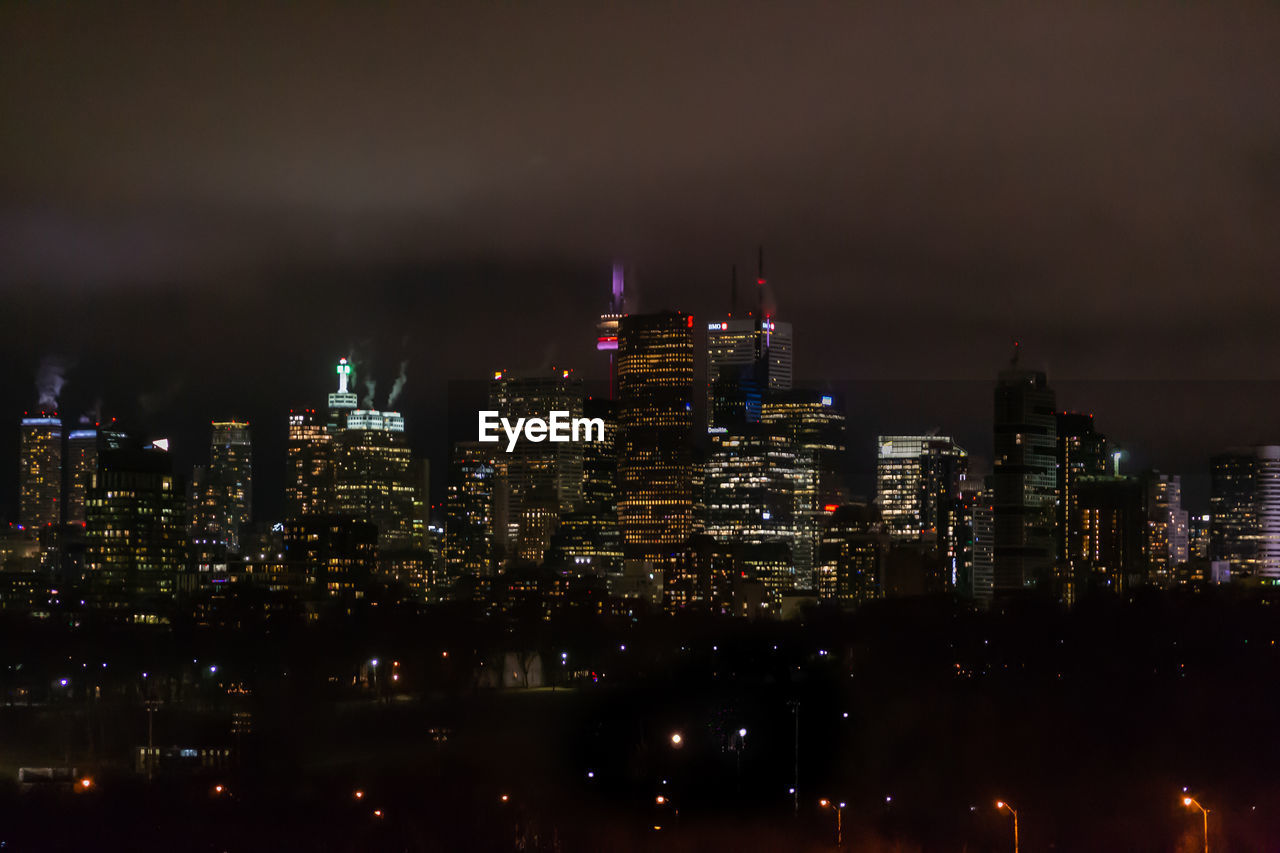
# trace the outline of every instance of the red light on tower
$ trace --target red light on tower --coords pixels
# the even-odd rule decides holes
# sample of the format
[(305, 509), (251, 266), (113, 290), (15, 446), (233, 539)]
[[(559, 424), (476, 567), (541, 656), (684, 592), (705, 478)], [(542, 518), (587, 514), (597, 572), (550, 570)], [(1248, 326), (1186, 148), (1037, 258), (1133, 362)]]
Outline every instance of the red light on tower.
[(693, 327), (694, 319), (692, 315), (689, 315), (687, 319), (687, 324), (688, 328), (692, 329)]

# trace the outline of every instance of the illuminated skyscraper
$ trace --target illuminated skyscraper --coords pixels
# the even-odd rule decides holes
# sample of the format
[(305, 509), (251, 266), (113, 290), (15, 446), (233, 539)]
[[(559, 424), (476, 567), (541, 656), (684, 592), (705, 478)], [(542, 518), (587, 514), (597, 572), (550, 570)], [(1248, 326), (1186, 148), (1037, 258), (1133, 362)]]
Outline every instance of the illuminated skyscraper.
[(186, 559), (185, 539), (186, 523), (185, 491), (181, 480), (173, 474), (172, 462), (166, 450), (104, 450), (86, 502), (86, 583), (89, 605), (135, 623), (166, 622)]
[(292, 410), (289, 417), (286, 454), (285, 519), (294, 519), (312, 515), (324, 515), (334, 512), (333, 500), (334, 480), (333, 434), (314, 409)]
[[(763, 293), (766, 282), (763, 273), (763, 253), (757, 278), (755, 308), (738, 313), (736, 267), (733, 283), (733, 297), (729, 315), (722, 320), (708, 323), (707, 366), (708, 387), (707, 402), (707, 422), (709, 428), (724, 425), (717, 420), (717, 382), (732, 377), (748, 377), (755, 386), (757, 398), (767, 391), (790, 391), (793, 381), (793, 347), (792, 328), (790, 324), (776, 321), (764, 308)], [(759, 409), (753, 407), (747, 419), (758, 420)], [(739, 390), (751, 396), (747, 388)]]
[(66, 522), (83, 524), (86, 520), (85, 505), (93, 476), (99, 469), (99, 458), (102, 451), (123, 448), (125, 440), (124, 433), (112, 426), (83, 426), (70, 432), (68, 436), (66, 465), (67, 477)]
[(1075, 579), (1083, 588), (1106, 588), (1121, 592), (1127, 591), (1145, 572), (1148, 529), (1144, 485), (1138, 478), (1107, 473), (1100, 475), (1080, 475), (1077, 483), (1081, 552)]
[(677, 312), (625, 316), (620, 323), (618, 361), (619, 522), (627, 555), (641, 559), (660, 559), (684, 543), (693, 531), (693, 465), (691, 445), (694, 370), (692, 316)]
[(495, 472), (490, 445), (473, 442), (457, 442), (452, 448), (446, 498), (445, 559), (449, 573), (454, 577), (490, 575), (493, 571), (493, 511)]
[(193, 476), (192, 503), (190, 510), (192, 540), (203, 545), (220, 545), (234, 553), (240, 553), (241, 534), (247, 534), (252, 514), (252, 447), (250, 430), (248, 422), (216, 422), (212, 424), (209, 466), (198, 466)]
[(1110, 464), (1110, 446), (1105, 435), (1096, 431), (1093, 415), (1073, 412), (1058, 412), (1056, 416), (1056, 453), (1058, 497), (1055, 520), (1055, 533), (1058, 559), (1073, 571), (1084, 554), (1078, 491), (1078, 483), (1081, 477), (1106, 475)]
[[(541, 563), (561, 515), (580, 507), (582, 500), (584, 443), (578, 442), (534, 442), (522, 440), (510, 451), (494, 454), (496, 473), (503, 486), (497, 493), (504, 502), (506, 530), (495, 531), (499, 542), (512, 560)], [(549, 374), (517, 376), (504, 371), (495, 372), (490, 388), (489, 407), (513, 422), (518, 418), (547, 418), (552, 411), (568, 411), (570, 419), (582, 417), (584, 399), (582, 384), (569, 370), (553, 370)]]
[(560, 515), (560, 524), (551, 541), (552, 558), (562, 567), (602, 577), (620, 572), (622, 567), (622, 548), (617, 515), (617, 480), (618, 472), (616, 403), (612, 400), (589, 397), (583, 401), (583, 417), (600, 419), (605, 423), (604, 440), (582, 443), (582, 494), (581, 509)]
[(723, 542), (759, 544), (766, 542), (781, 542), (794, 551), (799, 532), (796, 516), (796, 489), (802, 482), (797, 470), (795, 446), (789, 435), (754, 424), (737, 426), (712, 434), (712, 450), (705, 467), (706, 505), (706, 533)]
[(967, 476), (967, 452), (947, 436), (880, 435), (878, 439), (877, 486), (876, 504), (880, 507), (886, 529), (895, 539), (916, 540), (925, 539), (939, 543), (939, 551), (948, 540), (962, 484)]
[(1054, 515), (1057, 483), (1055, 398), (1044, 373), (1020, 368), (1016, 349), (1010, 367), (1000, 373), (994, 395), (994, 440), (992, 505), (994, 529), (993, 578), (995, 594), (1024, 590), (1050, 579), (1054, 560)]
[(787, 437), (790, 441), (795, 462), (792, 484), (794, 501), (793, 517), (797, 532), (793, 552), (797, 583), (803, 587), (813, 587), (817, 553), (827, 516), (826, 507), (842, 504), (847, 500), (844, 471), (846, 444), (846, 419), (842, 403), (832, 395), (810, 390), (794, 390), (785, 392), (769, 392), (764, 397), (761, 412), (761, 424), (767, 430)]
[(819, 549), (816, 586), (820, 598), (851, 608), (884, 596), (883, 576), (891, 540), (885, 529), (879, 509), (872, 504), (858, 503), (833, 509), (826, 524)]
[(357, 409), (349, 413), (345, 428), (335, 437), (335, 481), (334, 504), (338, 514), (372, 522), (377, 525), (379, 552), (391, 552), (413, 548), (415, 508), (418, 493), (412, 453), (405, 438), (403, 417), (399, 413)]
[(312, 408), (293, 410), (289, 414), (285, 491), (285, 518), (290, 519), (313, 515), (329, 515), (338, 512), (336, 500), (336, 469), (337, 437), (346, 429), (348, 417), (358, 406), (357, 395), (350, 391), (352, 366), (346, 358), (340, 358), (336, 366), (338, 389), (328, 395), (328, 408), (324, 416)]
[(61, 520), (62, 466), (63, 459), (62, 436), (62, 424), (56, 413), (43, 413), (33, 416), (23, 416), (20, 427), (19, 475), (20, 500), (19, 523), (28, 529), (60, 524)]
[(1146, 502), (1148, 526), (1148, 543), (1147, 547), (1151, 573), (1156, 583), (1167, 584), (1173, 579), (1173, 569), (1186, 563), (1189, 558), (1189, 521), (1187, 511), (1181, 507), (1181, 476), (1151, 472), (1146, 479)]
[(968, 535), (962, 514), (962, 488), (968, 473), (968, 453), (947, 436), (882, 436), (878, 438), (879, 452), (877, 467), (877, 504), (881, 509), (887, 532), (896, 540), (916, 542), (932, 553), (947, 587), (957, 585)]
[(1210, 544), (1212, 559), (1229, 561), (1232, 574), (1252, 575), (1268, 579), (1280, 579), (1280, 446), (1259, 446), (1233, 449), (1213, 457), (1211, 461), (1211, 511)]

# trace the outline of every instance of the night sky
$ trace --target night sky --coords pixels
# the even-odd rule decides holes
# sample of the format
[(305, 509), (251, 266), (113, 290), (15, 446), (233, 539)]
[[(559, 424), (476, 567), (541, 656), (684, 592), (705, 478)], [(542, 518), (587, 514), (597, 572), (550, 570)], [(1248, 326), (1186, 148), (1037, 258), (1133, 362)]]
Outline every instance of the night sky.
[[(72, 418), (95, 407), (175, 440), (182, 465), (200, 460), (210, 418), (247, 417), (255, 424), (263, 512), (277, 511), (285, 413), (290, 406), (323, 405), (337, 355), (355, 355), (381, 406), (402, 361), (408, 360), (404, 410), (417, 448), (443, 462), (448, 379), (480, 379), (496, 367), (568, 366), (599, 379), (606, 364), (592, 349), (593, 319), (605, 306), (612, 260), (630, 265), (634, 310), (681, 308), (702, 316), (727, 310), (731, 263), (747, 281), (761, 242), (779, 316), (796, 324), (796, 375), (849, 383), (856, 444), (879, 429), (951, 431), (979, 457), (989, 457), (990, 384), (1017, 337), (1030, 364), (1048, 369), (1063, 407), (1096, 411), (1101, 429), (1132, 448), (1135, 462), (1185, 473), (1195, 510), (1209, 454), (1226, 444), (1280, 441), (1280, 6), (1272, 4), (696, 4), (436, 4), (429, 12), (387, 4), (96, 6), (13, 2), (0, 7), (0, 293), (3, 299), (0, 447), (17, 448), (16, 418), (38, 400), (34, 378), (43, 359), (65, 366), (61, 411)], [(0, 515), (14, 514), (16, 458), (0, 481)]]

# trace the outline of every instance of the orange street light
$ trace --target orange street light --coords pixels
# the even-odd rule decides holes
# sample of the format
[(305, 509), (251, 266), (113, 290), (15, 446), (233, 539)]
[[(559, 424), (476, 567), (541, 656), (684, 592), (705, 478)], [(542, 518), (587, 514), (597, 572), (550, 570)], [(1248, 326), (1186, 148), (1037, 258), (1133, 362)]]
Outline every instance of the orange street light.
[(998, 810), (1007, 809), (1013, 817), (1014, 840), (1014, 853), (1019, 853), (1019, 838), (1018, 815), (1016, 810), (1007, 802), (1000, 800), (995, 803)]
[(823, 797), (819, 802), (821, 808), (831, 808), (835, 811), (837, 818), (836, 822), (837, 836), (837, 847), (842, 846), (842, 813), (847, 804), (842, 801), (837, 803)]
[(1208, 818), (1209, 810), (1205, 808), (1193, 798), (1189, 796), (1183, 796), (1183, 802), (1184, 806), (1189, 807), (1193, 806), (1202, 812), (1203, 820), (1203, 833), (1204, 843), (1203, 847), (1204, 853), (1208, 853), (1209, 849), (1208, 834)]

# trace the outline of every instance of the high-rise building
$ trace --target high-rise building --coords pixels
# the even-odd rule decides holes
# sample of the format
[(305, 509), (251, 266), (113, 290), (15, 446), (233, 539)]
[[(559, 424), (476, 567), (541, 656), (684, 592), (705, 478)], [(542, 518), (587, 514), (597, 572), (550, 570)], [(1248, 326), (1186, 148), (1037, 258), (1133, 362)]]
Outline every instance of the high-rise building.
[(1212, 559), (1229, 561), (1232, 574), (1250, 575), (1268, 579), (1280, 579), (1280, 446), (1259, 446), (1232, 449), (1213, 457), (1211, 462), (1210, 533)]
[(1093, 415), (1075, 412), (1057, 412), (1056, 417), (1056, 455), (1058, 496), (1055, 518), (1055, 533), (1057, 545), (1057, 560), (1071, 573), (1083, 556), (1082, 529), (1078, 496), (1078, 481), (1083, 476), (1100, 476), (1106, 474), (1111, 460), (1110, 449), (1106, 436), (1096, 431)]
[(62, 486), (63, 440), (62, 423), (56, 412), (35, 414), (22, 417), (20, 428), (19, 474), (20, 505), (19, 510), (19, 523), (28, 528), (37, 528), (59, 524), (62, 520)]
[[(505, 530), (496, 531), (498, 543), (514, 561), (541, 563), (561, 514), (576, 510), (582, 502), (584, 444), (580, 442), (520, 441), (511, 451), (494, 454), (496, 473), (503, 486), (498, 493), (504, 501)], [(582, 383), (568, 370), (553, 369), (548, 374), (519, 376), (503, 371), (495, 372), (490, 388), (489, 407), (513, 422), (519, 418), (546, 418), (554, 411), (567, 411), (570, 418), (580, 418), (583, 412), (584, 398)]]
[(1020, 591), (1049, 580), (1054, 561), (1054, 515), (1057, 483), (1055, 398), (1044, 373), (1020, 368), (1016, 351), (1009, 368), (1000, 373), (994, 395), (994, 418), (992, 511), (994, 528), (993, 579), (995, 594)]
[[(721, 425), (717, 418), (717, 382), (736, 373), (750, 376), (756, 387), (756, 402), (763, 391), (789, 391), (793, 383), (793, 337), (791, 324), (777, 321), (764, 309), (763, 292), (766, 282), (763, 272), (763, 252), (757, 277), (755, 308), (747, 310), (735, 318), (737, 297), (736, 267), (733, 283), (733, 296), (730, 312), (725, 320), (708, 323), (707, 367), (708, 372), (707, 421), (709, 429)], [(755, 407), (749, 420), (758, 420), (759, 409)]]
[(620, 324), (617, 364), (619, 469), (619, 523), (627, 555), (640, 559), (660, 559), (683, 544), (693, 531), (693, 464), (691, 448), (693, 417), (693, 316), (669, 311), (657, 314), (624, 316)]
[(1210, 513), (1191, 515), (1188, 520), (1188, 543), (1189, 559), (1201, 561), (1207, 561), (1211, 559), (1212, 550), (1211, 539), (1212, 517)]
[(877, 482), (876, 504), (880, 507), (886, 529), (895, 539), (945, 541), (954, 515), (954, 503), (959, 500), (961, 485), (967, 477), (967, 452), (947, 436), (880, 435), (878, 439)]
[(413, 548), (415, 508), (418, 490), (415, 484), (414, 459), (405, 437), (404, 420), (400, 413), (355, 408), (348, 413), (345, 428), (338, 433), (334, 444), (335, 472), (334, 504), (337, 514), (371, 522), (377, 526), (379, 551), (385, 553)]
[(798, 585), (812, 589), (815, 584), (813, 572), (817, 562), (817, 554), (827, 517), (826, 508), (846, 503), (848, 497), (844, 473), (846, 445), (846, 420), (843, 405), (835, 396), (817, 391), (794, 390), (766, 393), (761, 410), (761, 423), (764, 428), (790, 438), (795, 461), (792, 487), (794, 498), (793, 521), (798, 531), (792, 548)]
[(252, 443), (249, 423), (233, 421), (212, 423), (209, 464), (197, 467), (193, 475), (190, 513), (192, 541), (204, 545), (219, 545), (234, 553), (239, 553), (241, 534), (247, 534), (252, 515)]
[(126, 449), (103, 451), (86, 500), (86, 582), (89, 604), (130, 622), (153, 623), (167, 620), (186, 559), (185, 539), (186, 521), (185, 492), (181, 479), (175, 476), (169, 452), (153, 448), (145, 450)]
[(706, 511), (706, 533), (720, 541), (731, 544), (782, 543), (790, 550), (792, 559), (788, 587), (794, 587), (796, 570), (794, 559), (799, 532), (796, 516), (796, 488), (812, 482), (812, 475), (804, 476), (797, 469), (795, 446), (789, 435), (754, 424), (740, 424), (711, 434), (712, 450), (705, 467)]
[(325, 422), (314, 409), (291, 410), (289, 417), (286, 453), (285, 519), (295, 519), (313, 515), (324, 515), (333, 512), (334, 470), (334, 436)]
[(328, 395), (325, 413), (309, 408), (291, 410), (288, 425), (285, 489), (285, 519), (294, 519), (314, 515), (333, 515), (340, 511), (337, 499), (337, 466), (339, 451), (338, 439), (347, 428), (349, 419), (358, 407), (358, 396), (350, 390), (353, 374), (352, 364), (344, 357), (335, 364), (339, 387)]
[(447, 489), (445, 533), (445, 560), (450, 574), (455, 577), (491, 575), (494, 569), (493, 515), (495, 472), (490, 445), (473, 442), (457, 442), (452, 449)]
[(880, 507), (887, 532), (897, 541), (918, 543), (932, 554), (921, 554), (921, 560), (935, 561), (948, 587), (956, 584), (964, 542), (961, 513), (961, 490), (968, 474), (968, 453), (947, 436), (882, 435), (878, 437), (877, 486), (876, 504)]
[(1146, 477), (1146, 500), (1148, 531), (1147, 549), (1152, 579), (1163, 585), (1172, 581), (1175, 568), (1189, 561), (1189, 520), (1187, 511), (1182, 508), (1181, 497), (1181, 477), (1153, 471)]
[(994, 547), (994, 528), (991, 491), (989, 484), (982, 480), (968, 479), (962, 485), (960, 512), (961, 516), (961, 556), (958, 562), (955, 587), (960, 593), (968, 596), (983, 607), (990, 607), (994, 591), (993, 551)]
[(99, 469), (100, 454), (104, 451), (123, 448), (125, 443), (125, 435), (112, 424), (106, 425), (99, 424), (91, 426), (84, 425), (68, 433), (66, 469), (67, 493), (65, 508), (66, 522), (84, 524), (86, 520), (85, 505), (93, 476)]
[(884, 596), (883, 575), (892, 540), (885, 529), (879, 508), (871, 504), (852, 503), (832, 509), (821, 541), (817, 571), (817, 589), (819, 598), (852, 608)]
[(1105, 587), (1122, 593), (1146, 572), (1147, 520), (1144, 485), (1139, 478), (1112, 474), (1081, 475), (1076, 482), (1081, 540), (1081, 552), (1077, 570), (1071, 580), (1094, 588)]
[(616, 403), (612, 400), (589, 397), (583, 402), (583, 417), (598, 418), (605, 424), (603, 440), (582, 443), (582, 494), (581, 509), (561, 514), (558, 528), (551, 541), (552, 558), (562, 566), (603, 577), (620, 573), (622, 566), (622, 548), (617, 516), (617, 486), (618, 464), (616, 435), (617, 427)]

